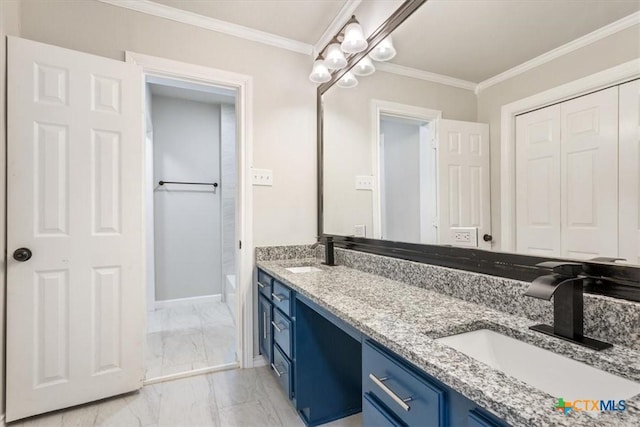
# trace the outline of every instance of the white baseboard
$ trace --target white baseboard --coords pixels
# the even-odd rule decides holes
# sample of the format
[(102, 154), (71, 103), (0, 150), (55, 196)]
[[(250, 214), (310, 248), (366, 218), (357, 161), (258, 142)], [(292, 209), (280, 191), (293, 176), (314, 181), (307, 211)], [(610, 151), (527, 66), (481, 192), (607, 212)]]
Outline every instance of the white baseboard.
[(259, 355), (254, 357), (253, 366), (254, 368), (258, 367), (267, 366), (268, 364), (267, 360), (261, 355)]
[(169, 300), (155, 301), (155, 308), (157, 309), (161, 308), (174, 307), (188, 305), (196, 303), (217, 302), (222, 302), (222, 294), (217, 294), (215, 295), (210, 295), (194, 297), (175, 299)]
[(185, 372), (162, 376), (145, 380), (144, 379), (143, 385), (148, 385), (185, 378), (217, 372), (239, 368), (239, 362), (233, 362), (231, 363), (225, 364), (213, 367), (203, 368)]

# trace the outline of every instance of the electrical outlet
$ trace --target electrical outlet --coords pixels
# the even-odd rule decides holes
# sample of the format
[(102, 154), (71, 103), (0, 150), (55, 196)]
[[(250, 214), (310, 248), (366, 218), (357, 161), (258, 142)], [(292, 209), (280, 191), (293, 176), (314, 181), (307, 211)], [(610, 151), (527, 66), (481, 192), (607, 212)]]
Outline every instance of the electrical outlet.
[(356, 225), (354, 226), (355, 232), (355, 237), (366, 237), (366, 225), (362, 224), (358, 225)]
[(473, 227), (451, 227), (452, 244), (457, 246), (474, 247), (478, 247), (477, 238), (477, 228)]
[(365, 190), (372, 191), (373, 189), (373, 176), (369, 175), (360, 175), (356, 176), (356, 190)]
[(264, 169), (260, 169), (252, 168), (252, 184), (259, 186), (273, 186), (273, 174), (272, 170)]

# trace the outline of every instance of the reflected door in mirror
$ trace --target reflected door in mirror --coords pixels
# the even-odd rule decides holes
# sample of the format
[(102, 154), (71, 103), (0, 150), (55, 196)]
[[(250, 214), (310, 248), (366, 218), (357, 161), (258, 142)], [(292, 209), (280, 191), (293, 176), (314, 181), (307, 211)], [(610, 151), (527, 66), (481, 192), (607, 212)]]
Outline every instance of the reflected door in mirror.
[[(518, 116), (516, 120), (516, 184), (517, 242), (518, 252), (544, 256), (558, 256), (582, 259), (625, 256), (619, 251), (618, 182), (629, 178), (619, 174), (618, 162), (624, 152), (619, 152), (618, 132), (619, 124), (618, 110), (619, 106), (618, 87), (613, 87)], [(637, 207), (638, 193), (625, 196), (634, 198)]]

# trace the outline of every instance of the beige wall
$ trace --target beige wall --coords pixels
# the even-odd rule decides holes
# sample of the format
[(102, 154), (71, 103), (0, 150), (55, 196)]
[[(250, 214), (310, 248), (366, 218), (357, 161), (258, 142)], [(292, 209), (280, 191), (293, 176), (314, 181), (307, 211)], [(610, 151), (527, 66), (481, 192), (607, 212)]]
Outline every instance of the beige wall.
[(489, 88), (479, 93), (477, 104), (477, 121), (490, 124), (491, 140), (491, 198), (492, 232), (494, 239), (494, 249), (498, 249), (500, 244), (500, 134), (501, 106), (547, 90), (640, 57), (640, 24), (627, 29), (563, 56)]
[(21, 37), (115, 59), (123, 60), (125, 50), (247, 74), (254, 77), (253, 166), (260, 168), (273, 169), (274, 187), (254, 187), (254, 245), (297, 244), (313, 242), (316, 232), (315, 159), (315, 88), (308, 80), (310, 61), (308, 56), (268, 46), (91, 0), (77, 1), (51, 0), (22, 0)]
[(355, 190), (355, 175), (369, 175), (373, 174), (371, 100), (374, 99), (399, 103), (442, 111), (443, 118), (456, 120), (475, 121), (476, 115), (476, 97), (472, 91), (383, 72), (377, 72), (370, 76), (359, 78), (359, 85), (352, 89), (344, 89), (334, 86), (324, 95), (324, 231), (331, 234), (354, 235), (354, 224), (366, 224), (367, 237), (371, 237), (373, 232), (373, 192), (369, 191)]
[[(4, 193), (5, 185), (6, 146), (5, 142), (6, 132), (6, 106), (5, 102), (6, 96), (6, 35), (19, 35), (19, 5), (17, 0), (0, 0), (0, 7), (0, 253), (5, 253), (5, 197)], [(4, 414), (5, 364), (4, 360), (5, 350), (5, 319), (6, 267), (4, 258), (0, 258), (0, 265), (0, 414)]]

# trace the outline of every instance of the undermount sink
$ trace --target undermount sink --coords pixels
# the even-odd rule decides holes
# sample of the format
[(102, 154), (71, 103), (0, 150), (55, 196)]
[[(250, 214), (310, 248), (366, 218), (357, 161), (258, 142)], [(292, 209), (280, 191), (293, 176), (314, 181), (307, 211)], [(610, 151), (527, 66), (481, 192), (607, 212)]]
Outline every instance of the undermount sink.
[(318, 272), (322, 271), (322, 270), (316, 267), (310, 266), (299, 266), (297, 267), (292, 267), (284, 268), (288, 271), (294, 273), (303, 273)]
[(628, 399), (640, 393), (640, 384), (603, 371), (555, 353), (515, 339), (488, 329), (480, 329), (474, 331), (440, 338), (436, 340), (496, 369), (503, 372), (555, 397), (569, 401), (581, 399), (593, 399), (614, 400)]

